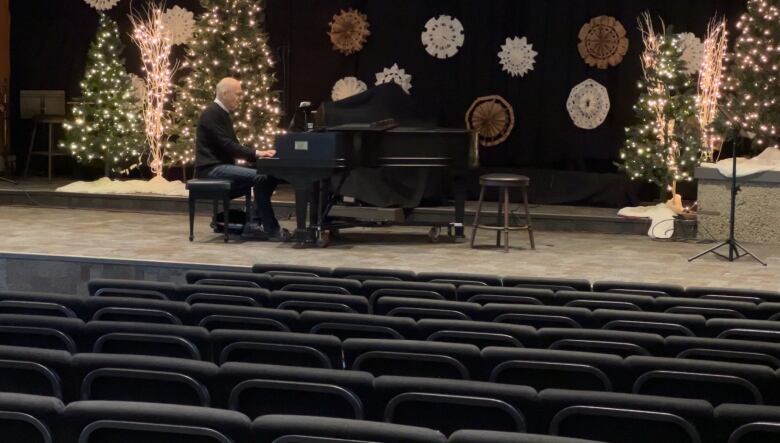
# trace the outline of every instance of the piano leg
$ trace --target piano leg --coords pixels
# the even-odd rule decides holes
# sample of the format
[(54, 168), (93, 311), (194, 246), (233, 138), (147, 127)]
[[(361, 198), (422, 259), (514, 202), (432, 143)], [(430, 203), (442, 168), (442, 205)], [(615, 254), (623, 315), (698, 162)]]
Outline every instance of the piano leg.
[(465, 206), (467, 189), (465, 177), (461, 176), (455, 176), (453, 182), (454, 200), (455, 210), (454, 235), (456, 241), (461, 241), (465, 240), (464, 228), (465, 216)]
[(308, 228), (307, 223), (308, 219), (307, 215), (309, 204), (313, 202), (312, 195), (312, 190), (310, 186), (299, 187), (295, 186), (295, 198), (296, 222), (297, 226), (293, 236), (294, 240), (299, 243), (310, 243), (314, 241)]

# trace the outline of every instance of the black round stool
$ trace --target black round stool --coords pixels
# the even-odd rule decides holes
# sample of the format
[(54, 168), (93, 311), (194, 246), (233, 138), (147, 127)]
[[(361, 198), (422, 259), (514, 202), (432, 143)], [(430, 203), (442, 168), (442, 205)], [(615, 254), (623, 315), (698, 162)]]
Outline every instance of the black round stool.
[[(501, 234), (504, 233), (504, 253), (509, 251), (509, 231), (528, 230), (531, 249), (535, 248), (531, 218), (528, 206), (527, 190), (530, 183), (530, 178), (521, 175), (496, 173), (480, 176), (481, 190), (476, 214), (475, 214), (471, 237), (471, 247), (474, 248), (476, 236), (478, 229), (487, 229), (497, 231), (496, 240), (496, 246), (501, 248)], [(488, 187), (498, 188), (499, 194), (497, 225), (483, 225), (479, 224), (485, 192)], [(520, 188), (522, 193), (526, 219), (526, 225), (509, 227), (509, 188)]]

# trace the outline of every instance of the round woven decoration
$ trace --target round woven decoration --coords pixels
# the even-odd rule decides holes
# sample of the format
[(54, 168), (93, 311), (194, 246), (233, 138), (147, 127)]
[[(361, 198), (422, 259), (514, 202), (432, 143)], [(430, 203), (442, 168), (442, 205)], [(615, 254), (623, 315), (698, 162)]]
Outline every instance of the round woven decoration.
[(473, 130), (477, 132), (479, 136), (479, 142), (481, 146), (490, 147), (495, 146), (506, 141), (514, 128), (515, 120), (514, 111), (511, 105), (503, 98), (497, 95), (492, 95), (477, 98), (466, 113), (466, 125), (469, 130)]
[(623, 59), (627, 52), (629, 44), (626, 31), (622, 24), (612, 16), (600, 16), (594, 18), (582, 27), (579, 34), (580, 43), (578, 47), (580, 54), (588, 65), (602, 69), (618, 65)]
[(369, 24), (367, 20), (367, 16), (353, 9), (341, 10), (339, 14), (334, 15), (332, 21), (329, 23), (330, 27), (328, 34), (335, 50), (347, 55), (349, 55), (360, 51), (370, 35)]

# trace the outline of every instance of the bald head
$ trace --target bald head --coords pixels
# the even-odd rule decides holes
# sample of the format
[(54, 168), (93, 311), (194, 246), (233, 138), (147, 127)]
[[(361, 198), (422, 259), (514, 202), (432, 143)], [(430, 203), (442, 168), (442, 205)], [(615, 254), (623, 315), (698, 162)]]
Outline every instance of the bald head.
[(242, 94), (241, 83), (240, 81), (234, 78), (227, 77), (222, 79), (217, 85), (216, 92), (216, 98), (227, 108), (231, 111), (237, 109), (240, 103), (240, 99)]

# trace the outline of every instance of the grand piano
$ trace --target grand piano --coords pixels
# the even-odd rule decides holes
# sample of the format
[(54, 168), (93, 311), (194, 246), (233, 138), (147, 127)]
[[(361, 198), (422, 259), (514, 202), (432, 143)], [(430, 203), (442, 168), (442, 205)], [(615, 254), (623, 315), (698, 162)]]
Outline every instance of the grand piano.
[[(297, 227), (292, 239), (300, 244), (315, 244), (323, 248), (330, 243), (331, 233), (352, 227), (401, 225), (428, 226), (432, 237), (438, 237), (441, 228), (446, 228), (449, 236), (459, 240), (464, 236), (466, 181), (469, 170), (478, 165), (477, 135), (465, 129), (440, 128), (427, 123), (414, 115), (413, 107), (401, 88), (394, 84), (383, 85), (341, 101), (324, 103), (317, 113), (318, 124), (312, 129), (304, 132), (291, 132), (278, 136), (275, 141), (276, 157), (257, 160), (257, 171), (287, 181), (294, 188)], [(407, 172), (430, 172), (447, 184), (454, 197), (454, 212), (450, 221), (435, 223), (419, 223), (410, 221), (408, 215), (412, 212), (407, 201), (403, 219), (371, 220), (335, 217), (330, 214), (352, 177), (367, 171), (379, 171), (401, 176)], [(405, 184), (413, 188), (426, 185), (425, 181), (409, 181)], [(360, 186), (371, 186), (371, 181), (362, 180)], [(373, 180), (382, 180), (374, 174), (369, 174)], [(424, 192), (415, 192), (419, 197)]]

